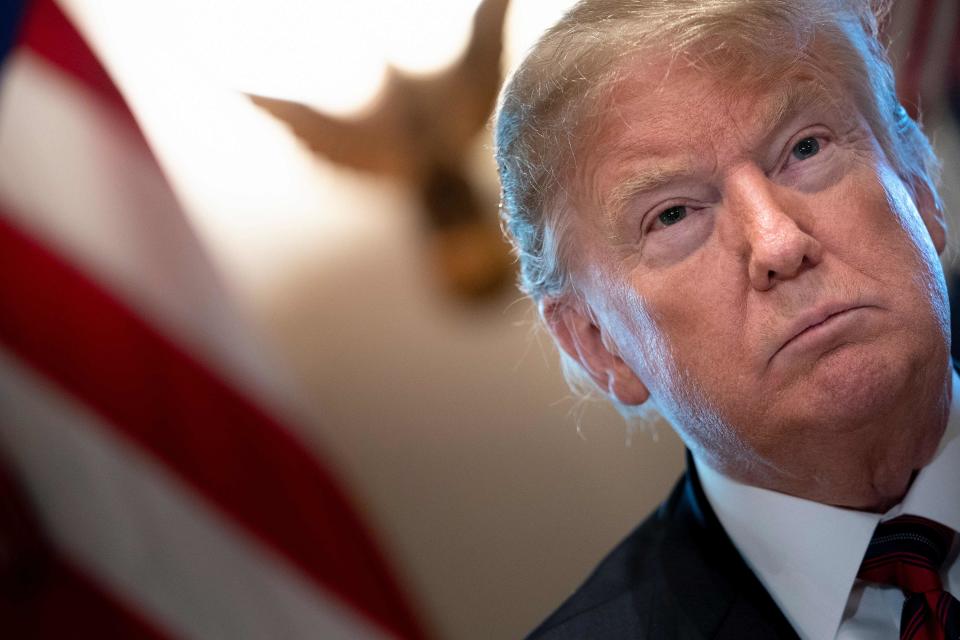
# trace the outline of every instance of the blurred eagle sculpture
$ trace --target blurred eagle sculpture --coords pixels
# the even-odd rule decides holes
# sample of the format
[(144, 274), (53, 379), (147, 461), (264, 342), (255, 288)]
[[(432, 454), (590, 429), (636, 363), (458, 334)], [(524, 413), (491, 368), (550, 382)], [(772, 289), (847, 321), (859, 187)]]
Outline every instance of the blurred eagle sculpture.
[(501, 79), (501, 58), (504, 17), (510, 0), (483, 0), (474, 14), (472, 36), (463, 55), (450, 67), (434, 75), (414, 76), (389, 68), (386, 84), (370, 112), (354, 119), (331, 117), (300, 103), (252, 95), (252, 101), (286, 123), (311, 150), (341, 165), (400, 180), (411, 186), (421, 201), (430, 247), (441, 281), (461, 298), (476, 299), (494, 294), (512, 279), (513, 268), (509, 250), (499, 231), (495, 211), (485, 209), (482, 198), (468, 176), (465, 159), (477, 134), (484, 129), (493, 108)]

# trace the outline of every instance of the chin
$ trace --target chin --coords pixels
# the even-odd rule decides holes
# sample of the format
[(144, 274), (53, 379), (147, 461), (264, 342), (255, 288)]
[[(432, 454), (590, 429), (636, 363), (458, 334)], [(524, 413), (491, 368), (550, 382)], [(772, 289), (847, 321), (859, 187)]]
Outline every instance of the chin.
[(833, 424), (835, 429), (857, 428), (866, 422), (874, 421), (895, 409), (930, 401), (942, 392), (949, 362), (945, 344), (938, 349), (919, 349), (912, 352), (903, 352), (904, 343), (890, 339), (888, 346), (874, 343), (845, 345), (822, 356), (808, 374), (799, 380), (792, 396), (794, 416), (803, 416), (820, 425)]

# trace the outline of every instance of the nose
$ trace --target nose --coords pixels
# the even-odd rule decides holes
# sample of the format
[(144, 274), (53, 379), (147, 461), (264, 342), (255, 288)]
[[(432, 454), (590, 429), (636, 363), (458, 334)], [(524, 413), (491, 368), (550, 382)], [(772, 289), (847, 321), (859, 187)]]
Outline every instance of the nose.
[(749, 278), (752, 287), (760, 291), (770, 290), (779, 283), (794, 278), (807, 269), (818, 265), (822, 258), (822, 246), (818, 240), (798, 225), (797, 218), (801, 205), (798, 195), (786, 192), (787, 188), (774, 183), (757, 167), (751, 167), (740, 172), (731, 179), (728, 185), (728, 199), (742, 225), (744, 232)]

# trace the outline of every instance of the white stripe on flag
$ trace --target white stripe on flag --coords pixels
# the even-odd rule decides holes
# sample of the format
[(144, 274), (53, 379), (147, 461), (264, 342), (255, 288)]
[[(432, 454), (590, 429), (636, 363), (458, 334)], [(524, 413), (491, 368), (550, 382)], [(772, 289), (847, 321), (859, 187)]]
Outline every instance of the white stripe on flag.
[[(90, 410), (85, 402), (68, 395), (5, 350), (0, 358), (0, 444), (23, 479), (53, 542), (92, 579), (164, 628), (189, 638), (382, 638), (387, 634), (326, 590), (248, 532), (262, 523), (233, 520), (195, 493), (195, 487), (123, 436), (123, 431)], [(71, 263), (163, 333), (262, 405), (286, 405), (286, 394), (233, 307), (157, 165), (135, 130), (92, 90), (36, 56), (22, 50), (8, 60), (0, 98), (0, 213)], [(317, 514), (325, 513), (320, 504), (314, 513), (293, 512), (287, 522), (316, 526)], [(331, 522), (329, 542), (337, 539), (338, 522)], [(274, 469), (291, 482), (304, 477)], [(323, 482), (323, 476), (306, 474), (309, 482)], [(362, 559), (346, 553), (343, 564)], [(250, 473), (270, 473), (269, 464)], [(353, 602), (363, 610), (363, 592)], [(330, 572), (336, 590), (336, 571)]]
[(261, 402), (289, 412), (293, 402), (274, 367), (268, 367), (269, 357), (260, 350), (224, 289), (157, 164), (135, 130), (117, 118), (116, 106), (103, 103), (99, 95), (29, 52), (20, 49), (7, 62), (0, 99), (0, 202), (18, 226), (52, 247), (155, 326)]
[(75, 563), (125, 601), (177, 636), (201, 640), (296, 639), (362, 640), (387, 637), (355, 614), (335, 604), (253, 540), (247, 538), (201, 501), (188, 488), (140, 450), (118, 438), (97, 417), (26, 368), (16, 359), (0, 348), (0, 435), (4, 449), (13, 454), (14, 466), (35, 504), (44, 505), (39, 517), (56, 545)]

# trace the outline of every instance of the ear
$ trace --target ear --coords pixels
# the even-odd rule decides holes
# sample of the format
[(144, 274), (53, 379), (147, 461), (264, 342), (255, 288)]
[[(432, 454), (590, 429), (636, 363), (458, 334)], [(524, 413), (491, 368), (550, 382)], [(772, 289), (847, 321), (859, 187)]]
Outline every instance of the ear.
[(583, 368), (597, 386), (623, 405), (641, 405), (650, 397), (648, 389), (630, 367), (613, 350), (612, 343), (604, 337), (601, 329), (592, 319), (581, 304), (558, 300), (541, 301), (540, 310), (546, 324), (558, 345)]
[(922, 183), (914, 186), (916, 205), (936, 249), (938, 254), (942, 254), (946, 245), (946, 222), (942, 206), (928, 185)]

